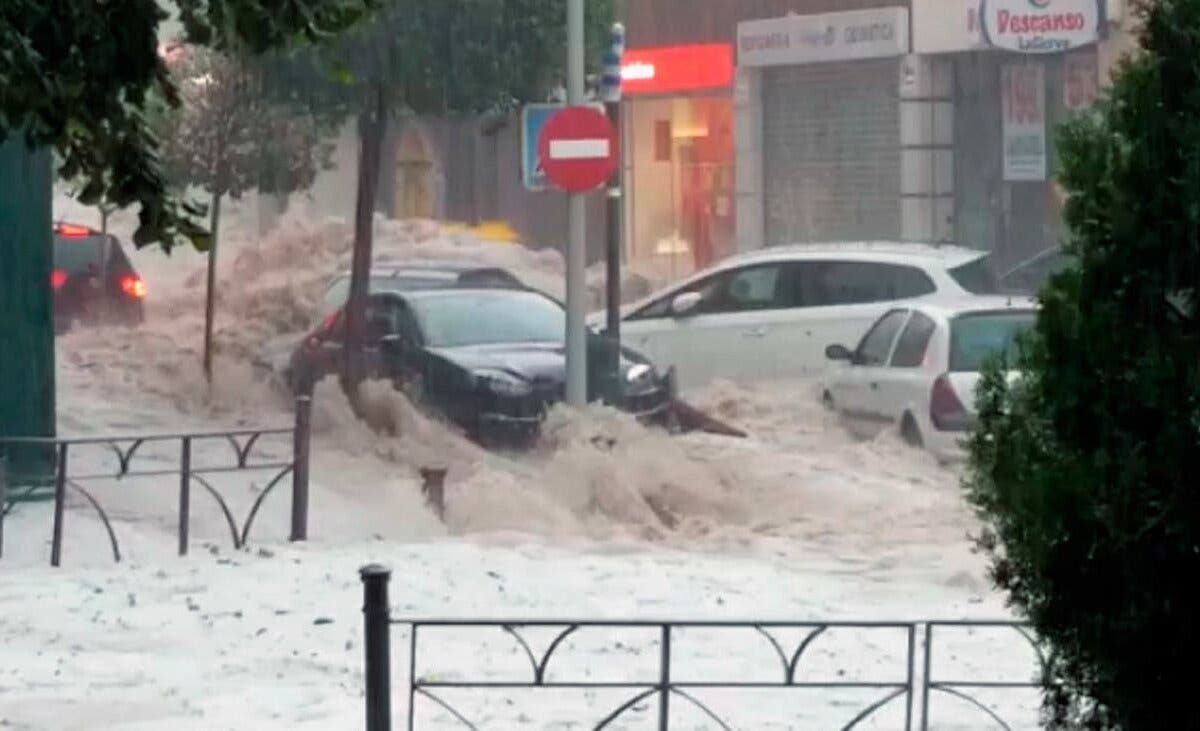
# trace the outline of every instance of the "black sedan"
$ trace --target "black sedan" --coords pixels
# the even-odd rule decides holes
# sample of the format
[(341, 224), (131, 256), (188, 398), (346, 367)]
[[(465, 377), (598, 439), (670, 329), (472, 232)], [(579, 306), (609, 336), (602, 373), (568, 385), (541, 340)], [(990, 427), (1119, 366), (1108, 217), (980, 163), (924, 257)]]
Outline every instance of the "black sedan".
[[(389, 379), (421, 405), (443, 415), (477, 439), (535, 434), (549, 406), (565, 399), (565, 312), (560, 303), (536, 291), (509, 289), (448, 289), (375, 293), (369, 298), (367, 312), (369, 372), (372, 377)], [(608, 344), (599, 335), (589, 335), (588, 399), (595, 402), (614, 390), (620, 407), (646, 421), (667, 421), (673, 396), (673, 375), (661, 373), (644, 357), (628, 348), (621, 351), (620, 383), (612, 387), (605, 367)], [(305, 340), (294, 354), (289, 368), (294, 388), (309, 388), (314, 381), (338, 371), (343, 355), (344, 314), (340, 312), (321, 329)]]

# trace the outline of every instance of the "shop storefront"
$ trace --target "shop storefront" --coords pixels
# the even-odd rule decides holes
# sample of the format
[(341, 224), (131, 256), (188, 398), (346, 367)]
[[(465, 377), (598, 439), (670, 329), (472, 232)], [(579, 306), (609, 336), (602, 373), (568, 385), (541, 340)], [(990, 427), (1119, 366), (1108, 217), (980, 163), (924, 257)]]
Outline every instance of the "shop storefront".
[(952, 79), (953, 129), (953, 237), (968, 246), (991, 250), (999, 270), (1005, 271), (1061, 244), (1061, 191), (1053, 182), (1058, 168), (1053, 139), (1055, 128), (1072, 114), (1093, 105), (1100, 86), (1098, 47), (1106, 29), (1105, 3), (1100, 0), (987, 0), (913, 0), (913, 47), (924, 63), (947, 69)]
[(905, 164), (902, 153), (901, 68), (909, 47), (908, 9), (903, 7), (882, 8), (745, 21), (737, 26), (738, 74), (736, 95), (739, 233), (743, 247), (824, 241), (888, 239), (901, 238), (904, 228), (901, 195)]
[(622, 67), (624, 106), (623, 119), (626, 246), (629, 259), (634, 269), (655, 272), (658, 276), (676, 280), (729, 254), (734, 249), (734, 162), (732, 89), (733, 73), (733, 50), (731, 44), (700, 44), (654, 48), (627, 50)]

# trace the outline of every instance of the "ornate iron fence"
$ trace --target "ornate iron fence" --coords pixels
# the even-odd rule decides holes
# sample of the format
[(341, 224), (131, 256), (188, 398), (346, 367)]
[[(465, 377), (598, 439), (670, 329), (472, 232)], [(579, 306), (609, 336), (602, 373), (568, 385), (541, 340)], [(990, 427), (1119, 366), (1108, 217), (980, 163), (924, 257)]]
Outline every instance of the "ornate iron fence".
[[(101, 480), (117, 481), (136, 478), (178, 478), (178, 553), (185, 556), (189, 549), (192, 486), (197, 485), (216, 502), (229, 529), (233, 547), (237, 549), (247, 545), (255, 519), (264, 501), (285, 478), (291, 477), (291, 507), (290, 540), (307, 541), (308, 524), (311, 397), (303, 395), (296, 399), (295, 420), (292, 427), (114, 437), (64, 438), (0, 438), (0, 448), (11, 445), (52, 449), (55, 455), (51, 557), (51, 566), (61, 566), (65, 516), (69, 491), (82, 497), (100, 519), (107, 533), (115, 562), (121, 560), (120, 545), (111, 519), (99, 500), (84, 484)], [(213, 475), (241, 472), (263, 473), (270, 476), (265, 488), (259, 493), (243, 521), (237, 519), (226, 500), (209, 479)], [(101, 447), (110, 451), (116, 460), (115, 470), (73, 473), (70, 468), (72, 455), (87, 447)], [(0, 557), (3, 550), (3, 520), (24, 496), (6, 478), (4, 464), (0, 460)], [(156, 446), (167, 446), (169, 452), (178, 455), (178, 467), (137, 469), (133, 464), (135, 457)], [(229, 446), (228, 461), (198, 465), (194, 461), (194, 447), (205, 442), (217, 442)], [(287, 459), (256, 457), (255, 448), (271, 437), (290, 439), (290, 455)], [(34, 484), (23, 491), (28, 494), (39, 487)]]
[[(595, 722), (594, 730), (610, 728), (635, 708), (656, 704), (656, 728), (665, 731), (671, 728), (672, 704), (679, 701), (696, 709), (713, 729), (749, 728), (722, 717), (699, 697), (699, 691), (758, 690), (795, 690), (858, 691), (874, 694), (836, 727), (846, 731), (862, 728), (890, 706), (896, 715), (895, 729), (929, 731), (934, 723), (931, 696), (936, 693), (957, 699), (979, 714), (966, 728), (994, 728), (1011, 731), (1014, 726), (972, 693), (982, 689), (1041, 689), (1040, 677), (996, 681), (966, 678), (943, 678), (934, 672), (935, 639), (939, 630), (960, 629), (969, 633), (991, 629), (1014, 632), (1031, 646), (1044, 672), (1045, 662), (1041, 646), (1025, 624), (1008, 621), (838, 622), (745, 622), (544, 620), (530, 621), (484, 620), (404, 620), (391, 617), (388, 596), (389, 569), (374, 565), (362, 568), (365, 629), (365, 698), (367, 731), (392, 730), (391, 627), (398, 624), (409, 629), (406, 729), (414, 730), (418, 702), (430, 702), (465, 730), (481, 728), (442, 696), (442, 691), (453, 689), (488, 691), (516, 689), (605, 691), (627, 692), (625, 699)], [(469, 629), (493, 629), (506, 635), (528, 662), (529, 674), (513, 679), (440, 679), (417, 674), (421, 633), (441, 628), (459, 634)], [(552, 659), (567, 639), (592, 629), (653, 634), (658, 657), (654, 678), (632, 680), (557, 680), (547, 672)], [(743, 630), (761, 638), (780, 664), (774, 679), (758, 681), (726, 676), (708, 680), (685, 680), (676, 676), (674, 647), (684, 633)], [(817, 640), (840, 630), (891, 634), (903, 657), (889, 677), (856, 680), (802, 679), (801, 665)], [(536, 655), (523, 632), (536, 628), (556, 630), (544, 653)], [(799, 630), (803, 639), (788, 652), (775, 633), (783, 630)]]

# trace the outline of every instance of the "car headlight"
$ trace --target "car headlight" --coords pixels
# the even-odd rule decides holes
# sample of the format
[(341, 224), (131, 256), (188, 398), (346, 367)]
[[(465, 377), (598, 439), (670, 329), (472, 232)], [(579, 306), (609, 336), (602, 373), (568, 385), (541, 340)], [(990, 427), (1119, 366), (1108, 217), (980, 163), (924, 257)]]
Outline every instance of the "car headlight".
[(492, 370), (481, 370), (474, 373), (477, 382), (490, 392), (498, 396), (519, 398), (530, 395), (533, 391), (532, 386), (527, 382), (502, 371)]
[(644, 385), (653, 381), (656, 374), (654, 367), (648, 364), (635, 364), (628, 369), (625, 373), (625, 380), (628, 385)]

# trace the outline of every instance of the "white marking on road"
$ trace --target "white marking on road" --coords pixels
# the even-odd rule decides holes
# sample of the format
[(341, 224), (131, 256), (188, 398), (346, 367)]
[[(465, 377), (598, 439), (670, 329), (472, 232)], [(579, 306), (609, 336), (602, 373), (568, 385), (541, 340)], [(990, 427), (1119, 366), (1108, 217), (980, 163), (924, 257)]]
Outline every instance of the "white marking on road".
[(556, 160), (604, 159), (610, 156), (610, 142), (606, 139), (572, 139), (568, 140), (551, 140), (549, 146), (549, 158)]

